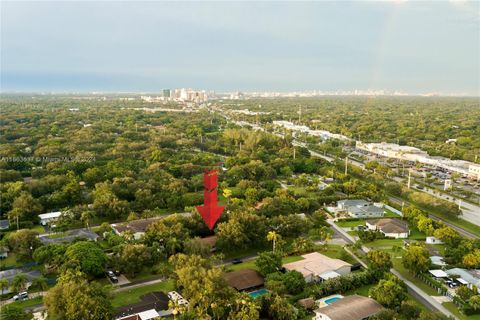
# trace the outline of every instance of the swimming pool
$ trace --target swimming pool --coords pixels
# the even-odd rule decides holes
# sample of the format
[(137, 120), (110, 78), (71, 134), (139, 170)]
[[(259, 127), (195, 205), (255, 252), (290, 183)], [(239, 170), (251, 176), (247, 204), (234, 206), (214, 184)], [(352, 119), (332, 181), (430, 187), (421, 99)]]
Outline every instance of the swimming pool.
[(316, 301), (316, 302), (319, 307), (319, 308), (326, 307), (330, 305), (336, 301), (343, 298), (343, 296), (339, 294), (335, 294), (335, 295), (328, 296)]
[(268, 293), (268, 290), (264, 289), (261, 289), (251, 292), (248, 293), (251, 297), (256, 298), (256, 297), (264, 295)]
[(329, 305), (338, 300), (342, 298), (339, 298), (341, 297), (335, 296), (334, 297), (324, 300), (325, 303)]

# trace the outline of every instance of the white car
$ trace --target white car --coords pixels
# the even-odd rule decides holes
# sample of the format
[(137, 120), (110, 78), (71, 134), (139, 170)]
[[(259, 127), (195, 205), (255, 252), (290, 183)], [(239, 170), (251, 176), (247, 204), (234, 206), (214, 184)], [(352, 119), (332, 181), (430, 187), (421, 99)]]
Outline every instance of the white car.
[(28, 298), (28, 294), (25, 290), (25, 292), (21, 292), (14, 296), (13, 299), (15, 301), (24, 300)]

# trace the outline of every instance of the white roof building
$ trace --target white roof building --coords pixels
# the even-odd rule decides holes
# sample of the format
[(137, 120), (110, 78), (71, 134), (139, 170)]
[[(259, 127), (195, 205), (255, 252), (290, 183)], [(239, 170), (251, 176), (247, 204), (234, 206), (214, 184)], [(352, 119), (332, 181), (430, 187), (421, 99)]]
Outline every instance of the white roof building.
[(40, 224), (45, 226), (46, 225), (51, 221), (53, 221), (57, 219), (61, 216), (62, 212), (58, 211), (56, 212), (52, 212), (38, 215), (40, 219)]
[(289, 263), (283, 265), (284, 268), (290, 271), (294, 270), (300, 272), (304, 277), (307, 282), (317, 281), (321, 281), (347, 274), (351, 272), (351, 264), (339, 259), (333, 259), (317, 252), (306, 254), (301, 256), (305, 259)]
[(436, 270), (429, 270), (429, 273), (433, 275), (436, 278), (447, 278), (448, 276), (448, 275), (445, 271), (438, 269), (434, 269)]

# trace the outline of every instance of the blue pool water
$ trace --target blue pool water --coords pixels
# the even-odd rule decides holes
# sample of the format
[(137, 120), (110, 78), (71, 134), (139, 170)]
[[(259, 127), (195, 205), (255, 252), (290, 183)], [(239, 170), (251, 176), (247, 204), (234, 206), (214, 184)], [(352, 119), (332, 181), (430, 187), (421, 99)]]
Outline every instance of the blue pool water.
[(333, 303), (333, 302), (338, 300), (341, 298), (339, 297), (334, 297), (324, 300), (325, 303), (329, 305)]
[(268, 290), (264, 289), (261, 289), (248, 293), (251, 297), (256, 298), (256, 297), (264, 295), (268, 293)]

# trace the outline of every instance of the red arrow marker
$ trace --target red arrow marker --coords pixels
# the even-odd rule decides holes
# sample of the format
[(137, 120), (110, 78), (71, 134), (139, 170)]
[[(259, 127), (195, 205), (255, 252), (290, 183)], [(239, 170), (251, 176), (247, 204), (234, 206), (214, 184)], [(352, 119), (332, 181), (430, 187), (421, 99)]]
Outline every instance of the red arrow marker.
[(206, 170), (204, 174), (204, 205), (196, 207), (205, 222), (210, 230), (212, 230), (216, 222), (224, 210), (224, 206), (218, 206), (217, 192), (218, 192), (216, 188), (218, 184), (217, 177), (217, 170), (216, 169), (212, 170)]

